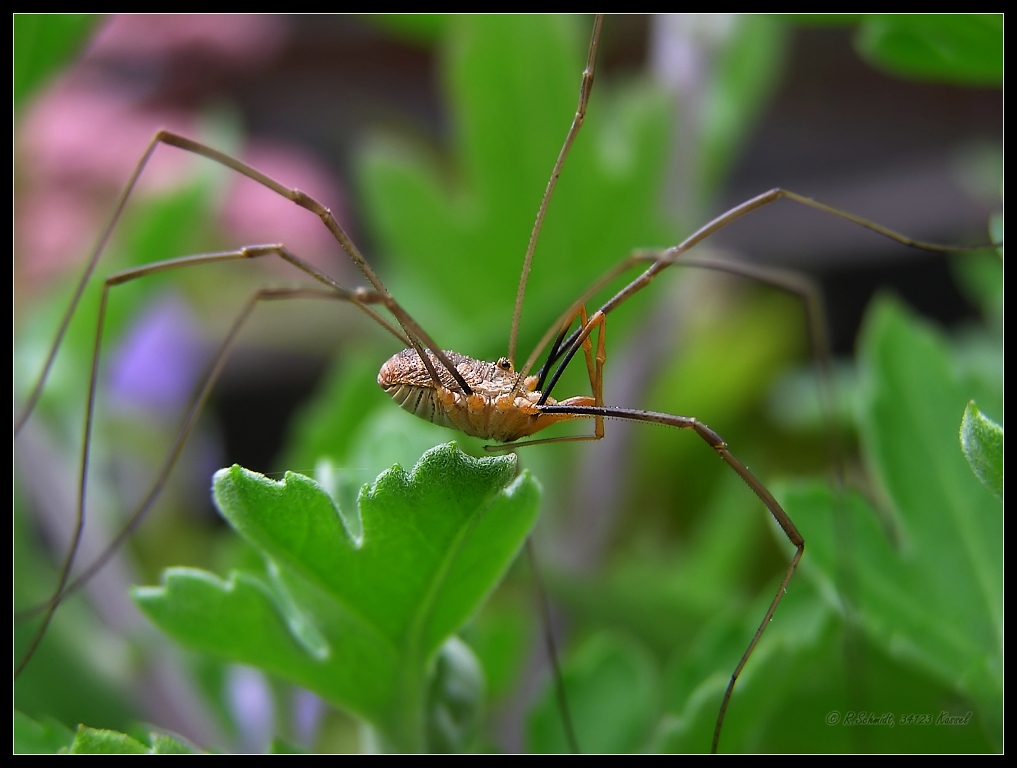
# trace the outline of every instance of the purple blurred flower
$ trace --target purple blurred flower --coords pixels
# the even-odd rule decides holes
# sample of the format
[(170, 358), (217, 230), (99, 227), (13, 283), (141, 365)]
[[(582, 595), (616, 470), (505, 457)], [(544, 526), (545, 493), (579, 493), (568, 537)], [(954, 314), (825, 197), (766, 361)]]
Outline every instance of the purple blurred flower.
[(189, 309), (179, 298), (168, 296), (154, 303), (137, 318), (134, 325), (114, 350), (108, 370), (110, 397), (118, 409), (132, 407), (149, 410), (166, 411), (175, 415), (188, 399), (205, 363), (205, 351), (200, 339), (200, 331)]
[(228, 704), (239, 731), (240, 750), (249, 753), (264, 753), (268, 751), (272, 736), (275, 732), (275, 715), (273, 699), (269, 685), (264, 675), (253, 669), (233, 664), (229, 669), (227, 684)]

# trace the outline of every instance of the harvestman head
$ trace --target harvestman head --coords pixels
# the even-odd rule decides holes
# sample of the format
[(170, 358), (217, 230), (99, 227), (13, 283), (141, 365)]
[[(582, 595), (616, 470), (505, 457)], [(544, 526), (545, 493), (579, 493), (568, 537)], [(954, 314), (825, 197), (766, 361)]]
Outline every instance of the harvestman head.
[[(604, 367), (607, 360), (606, 327), (608, 314), (651, 283), (659, 273), (676, 262), (748, 276), (802, 298), (815, 330), (814, 353), (822, 368), (829, 357), (820, 302), (811, 286), (787, 274), (684, 255), (687, 251), (738, 218), (783, 199), (854, 223), (904, 245), (942, 253), (959, 250), (911, 239), (873, 223), (786, 190), (775, 189), (758, 196), (717, 217), (671, 249), (651, 252), (636, 251), (602, 276), (561, 313), (520, 369), (516, 367), (517, 338), (529, 271), (547, 207), (571, 147), (583, 123), (592, 88), (602, 18), (595, 21), (575, 115), (541, 202), (524, 260), (505, 358), (490, 363), (441, 349), (388, 290), (328, 209), (321, 203), (208, 146), (167, 131), (158, 132), (137, 165), (93, 254), (62, 322), (38, 382), (15, 422), (16, 435), (32, 413), (75, 309), (137, 181), (156, 148), (162, 144), (203, 156), (259, 183), (319, 217), (372, 287), (349, 290), (281, 245), (252, 246), (233, 251), (180, 258), (125, 271), (105, 279), (88, 396), (76, 529), (52, 597), (35, 611), (44, 617), (31, 647), (17, 667), (18, 673), (27, 664), (60, 602), (97, 572), (140, 522), (157, 497), (250, 312), (260, 303), (292, 298), (335, 300), (351, 303), (407, 346), (382, 365), (377, 382), (400, 406), (425, 420), (504, 445), (487, 447), (498, 452), (529, 444), (599, 440), (605, 435), (605, 419), (646, 422), (695, 432), (764, 503), (795, 549), (779, 587), (729, 680), (716, 721), (712, 749), (718, 748), (727, 707), (740, 674), (772, 618), (803, 555), (805, 543), (797, 528), (765, 486), (735, 457), (719, 434), (692, 417), (611, 406), (604, 392)], [(148, 494), (115, 540), (73, 580), (71, 575), (84, 524), (89, 458), (103, 324), (109, 291), (115, 286), (159, 272), (212, 263), (269, 257), (288, 262), (314, 280), (317, 287), (261, 290), (250, 298), (222, 343), (209, 374), (192, 399), (177, 436)], [(557, 400), (551, 395), (562, 375), (581, 349), (591, 392)], [(593, 419), (593, 433), (518, 441), (561, 422)], [(645, 267), (641, 273), (591, 314), (585, 305), (601, 290), (635, 267)], [(567, 723), (572, 749), (580, 749)], [(563, 710), (568, 705), (559, 681)], [(544, 363), (531, 375), (543, 354)], [(393, 320), (378, 313), (383, 307)]]

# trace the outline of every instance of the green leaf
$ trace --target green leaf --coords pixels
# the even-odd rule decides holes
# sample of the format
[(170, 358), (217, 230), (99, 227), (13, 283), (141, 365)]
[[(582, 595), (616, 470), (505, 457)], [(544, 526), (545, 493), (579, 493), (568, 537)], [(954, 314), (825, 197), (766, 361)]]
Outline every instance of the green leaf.
[[(826, 642), (832, 632), (831, 613), (801, 579), (796, 577), (737, 683), (722, 729), (719, 751), (794, 751), (824, 749), (844, 750), (848, 747), (840, 741), (830, 748), (829, 731), (819, 734), (827, 740), (816, 740), (813, 732), (818, 709), (805, 718), (794, 711), (802, 695), (818, 684), (843, 694), (843, 682), (837, 667), (840, 648), (829, 649)], [(662, 720), (651, 749), (669, 752), (706, 752), (710, 746), (722, 698), (731, 675), (776, 591), (777, 584), (760, 592), (759, 599), (742, 610), (737, 617), (722, 616), (700, 635), (690, 652), (672, 659), (664, 683), (668, 716)], [(795, 722), (793, 732), (779, 726), (781, 722)]]
[[(864, 751), (981, 752), (998, 750), (1002, 742), (1002, 525), (1000, 504), (981, 488), (957, 450), (956, 414), (967, 396), (969, 379), (953, 346), (891, 301), (882, 300), (873, 305), (862, 344), (861, 450), (890, 508), (888, 520), (857, 494), (839, 495), (816, 482), (772, 489), (807, 541), (800, 568), (735, 689), (721, 735), (721, 751)], [(722, 615), (697, 641), (691, 652), (676, 658), (665, 685), (669, 716), (664, 719), (652, 748), (662, 751), (706, 750), (728, 678), (777, 587), (775, 582), (739, 622)], [(853, 728), (845, 718), (857, 712), (894, 716), (897, 727)], [(942, 714), (972, 715), (967, 726), (936, 727), (933, 722)], [(929, 728), (901, 727), (900, 716), (911, 713), (930, 715)], [(775, 539), (786, 548), (786, 537), (773, 525)], [(781, 723), (796, 723), (792, 740)], [(986, 407), (1002, 407), (990, 398)]]
[[(990, 697), (981, 702), (968, 671), (997, 662), (1002, 649), (991, 650), (991, 612), (987, 611), (969, 627), (960, 623), (969, 619), (963, 601), (977, 604), (982, 600), (975, 591), (962, 596), (938, 592), (934, 582), (937, 563), (948, 563), (956, 557), (957, 541), (945, 535), (924, 543), (897, 547), (871, 503), (857, 494), (835, 495), (831, 489), (815, 483), (799, 483), (785, 493), (786, 509), (798, 523), (807, 541), (801, 576), (815, 593), (816, 610), (837, 616), (836, 629), (812, 653), (829, 653), (831, 667), (845, 676), (838, 689), (827, 681), (835, 675), (825, 672), (816, 707), (821, 714), (837, 711), (844, 718), (851, 710), (893, 715), (899, 727), (901, 714), (920, 713), (928, 715), (977, 713), (969, 728), (903, 727), (870, 729), (864, 736), (844, 734), (853, 730), (843, 719), (834, 727), (808, 720), (828, 732), (828, 745), (856, 751), (982, 752), (994, 750), (1001, 735)], [(945, 523), (935, 517), (942, 509), (908, 514), (933, 529)], [(806, 681), (811, 678), (797, 665), (789, 671), (795, 681)], [(966, 579), (964, 567), (949, 574), (961, 585)]]
[(972, 400), (965, 409), (960, 430), (960, 440), (962, 449), (972, 470), (985, 487), (989, 489), (997, 498), (1002, 499), (1003, 487), (1003, 430), (1002, 426), (984, 416)]
[[(442, 80), (450, 100), (456, 141), (447, 162), (401, 142), (376, 138), (362, 159), (361, 186), (369, 222), (385, 257), (393, 261), (391, 288), (425, 328), (457, 329), (459, 335), (441, 344), (492, 359), (504, 353), (506, 326), (535, 214), (576, 107), (589, 27), (575, 19), (545, 16), (455, 17), (443, 53)], [(562, 296), (577, 296), (593, 276), (615, 263), (637, 243), (653, 246), (673, 242), (673, 232), (661, 221), (657, 203), (667, 156), (667, 105), (661, 94), (644, 87), (629, 87), (623, 100), (616, 99), (599, 79), (586, 121), (570, 153), (542, 230), (528, 291), (520, 345), (524, 354), (561, 310)]]
[(14, 82), (13, 86), (15, 107), (42, 85), (60, 69), (71, 61), (91, 34), (101, 17), (87, 14), (16, 14), (13, 19)]
[(1002, 215), (995, 215), (990, 219), (989, 226), (989, 232), (992, 242), (1001, 244), (997, 250), (1001, 260), (1003, 257), (1003, 246), (1002, 248), (1004, 229), (1004, 221)]
[(444, 33), (448, 25), (449, 19), (445, 14), (377, 14), (368, 17), (374, 24), (387, 30), (395, 36), (423, 45), (430, 45)]
[(196, 750), (186, 743), (166, 734), (153, 732), (149, 736), (150, 745), (145, 744), (129, 735), (111, 730), (90, 728), (80, 725), (69, 750), (70, 754), (194, 754)]
[(165, 733), (154, 733), (150, 734), (151, 752), (154, 754), (194, 754), (197, 750), (191, 745), (175, 737)]
[(962, 378), (953, 370), (946, 341), (891, 301), (882, 300), (871, 309), (861, 346), (867, 379), (861, 419), (861, 439), (873, 475), (892, 507), (896, 547), (870, 523), (856, 523), (857, 551), (852, 565), (856, 572), (859, 619), (864, 632), (907, 663), (964, 693), (977, 703), (982, 726), (993, 741), (1002, 742), (1002, 505), (983, 490), (957, 448), (956, 416), (968, 400)]
[(484, 673), (470, 646), (453, 636), (442, 647), (437, 658), (428, 701), (428, 744), (433, 751), (440, 752), (462, 751), (477, 740), (482, 722), (485, 687)]
[[(426, 739), (427, 694), (437, 652), (491, 592), (516, 554), (535, 520), (539, 490), (527, 472), (515, 479), (515, 456), (480, 459), (466, 457), (451, 444), (427, 451), (409, 475), (396, 465), (361, 492), (358, 508), (363, 536), (352, 537), (332, 499), (312, 480), (289, 472), (281, 484), (237, 467), (216, 474), (214, 496), (225, 517), (267, 559), (267, 575), (248, 572), (233, 573), (226, 582), (209, 573), (187, 569), (169, 569), (162, 587), (135, 590), (136, 601), (161, 628), (187, 645), (268, 671), (308, 688), (376, 727), (386, 748), (415, 751), (437, 746)], [(453, 718), (465, 735), (472, 731), (461, 712)], [(447, 708), (448, 695), (436, 697)]]
[[(589, 639), (569, 660), (562, 672), (577, 742), (581, 751), (596, 753), (629, 753), (642, 750), (657, 717), (658, 674), (655, 662), (647, 650), (634, 640), (610, 632), (602, 632)], [(556, 690), (552, 681), (529, 716), (527, 727), (529, 751), (544, 753), (560, 753), (569, 751), (563, 728)]]
[[(839, 498), (829, 488), (816, 481), (774, 489), (806, 540), (806, 555), (774, 617), (738, 681), (725, 718), (719, 751), (781, 752), (798, 751), (833, 752), (985, 752), (997, 749), (982, 714), (956, 685), (916, 663), (910, 648), (924, 640), (911, 623), (917, 611), (907, 600), (907, 565), (892, 549), (869, 504), (857, 494)], [(777, 588), (775, 583), (735, 622), (720, 620), (700, 636), (691, 653), (675, 658), (664, 681), (669, 715), (662, 720), (651, 750), (673, 752), (705, 751), (709, 746), (722, 696), (732, 670)], [(910, 713), (963, 715), (972, 709), (978, 713), (968, 727), (907, 727), (899, 717)], [(859, 713), (893, 717), (895, 726), (852, 727)], [(901, 616), (887, 616), (882, 603), (899, 600)], [(867, 630), (878, 619), (887, 633), (876, 634)], [(978, 649), (966, 647), (969, 660), (977, 659)], [(846, 543), (853, 560), (842, 562)], [(775, 526), (774, 539), (784, 537)], [(861, 627), (853, 630), (853, 614)]]
[(145, 745), (128, 735), (110, 730), (90, 728), (85, 726), (79, 726), (76, 736), (69, 750), (71, 754), (149, 754), (149, 748)]
[(293, 744), (278, 738), (273, 738), (269, 746), (269, 754), (306, 754), (305, 750)]
[(858, 53), (876, 67), (911, 78), (968, 85), (1001, 86), (1003, 70), (1003, 14), (921, 14), (917, 15), (879, 15), (867, 19), (861, 24), (855, 42)]
[(50, 717), (46, 717), (37, 722), (16, 709), (14, 715), (14, 725), (13, 729), (15, 754), (49, 753), (53, 754), (68, 747), (74, 738), (73, 732), (68, 728), (58, 721)]

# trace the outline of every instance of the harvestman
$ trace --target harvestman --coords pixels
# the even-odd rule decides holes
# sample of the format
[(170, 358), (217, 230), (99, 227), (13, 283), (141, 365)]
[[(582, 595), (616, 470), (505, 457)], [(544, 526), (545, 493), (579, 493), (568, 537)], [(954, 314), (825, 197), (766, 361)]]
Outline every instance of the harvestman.
[[(16, 675), (27, 665), (62, 599), (79, 588), (103, 566), (136, 527), (157, 498), (220, 373), (244, 323), (259, 302), (296, 298), (339, 300), (353, 304), (408, 347), (383, 364), (377, 381), (401, 407), (424, 419), (484, 439), (512, 443), (562, 421), (594, 419), (593, 434), (542, 438), (504, 446), (488, 446), (489, 450), (511, 450), (518, 445), (597, 440), (604, 436), (606, 418), (648, 422), (696, 432), (763, 502), (796, 550), (770, 605), (731, 676), (716, 721), (711, 750), (716, 751), (726, 711), (736, 681), (770, 621), (803, 554), (805, 542), (790, 518), (760, 481), (730, 451), (719, 434), (692, 417), (609, 406), (603, 399), (603, 371), (606, 360), (606, 316), (675, 262), (749, 276), (803, 298), (815, 333), (813, 344), (817, 361), (828, 358), (822, 313), (815, 291), (805, 282), (776, 271), (682, 256), (686, 251), (738, 218), (783, 198), (857, 224), (904, 245), (939, 252), (963, 250), (914, 240), (855, 216), (782, 189), (774, 189), (737, 206), (706, 224), (678, 245), (661, 252), (635, 252), (596, 281), (549, 328), (521, 369), (515, 369), (516, 344), (526, 283), (543, 218), (567, 154), (582, 125), (591, 92), (602, 18), (597, 17), (593, 29), (577, 110), (543, 196), (527, 248), (515, 304), (507, 355), (494, 362), (479, 361), (441, 348), (388, 292), (380, 279), (327, 208), (303, 192), (282, 185), (249, 166), (203, 144), (165, 130), (157, 133), (137, 164), (91, 257), (63, 318), (38, 381), (14, 426), (17, 435), (38, 401), (70, 321), (140, 175), (160, 143), (208, 158), (253, 180), (318, 216), (373, 287), (349, 290), (280, 244), (244, 247), (239, 250), (177, 258), (118, 273), (104, 281), (89, 384), (75, 529), (52, 598), (28, 614), (43, 613), (42, 622), (27, 653), (16, 666)], [(250, 296), (218, 349), (211, 368), (190, 402), (179, 430), (148, 493), (117, 536), (96, 560), (74, 579), (69, 578), (82, 536), (101, 341), (110, 288), (148, 275), (190, 266), (274, 256), (310, 275), (321, 287), (262, 289)], [(565, 369), (582, 349), (592, 394), (557, 400), (550, 396)], [(584, 306), (598, 291), (643, 261), (651, 265), (591, 315)], [(529, 375), (545, 347), (550, 349), (537, 375)], [(391, 323), (374, 308), (382, 305), (396, 321)]]

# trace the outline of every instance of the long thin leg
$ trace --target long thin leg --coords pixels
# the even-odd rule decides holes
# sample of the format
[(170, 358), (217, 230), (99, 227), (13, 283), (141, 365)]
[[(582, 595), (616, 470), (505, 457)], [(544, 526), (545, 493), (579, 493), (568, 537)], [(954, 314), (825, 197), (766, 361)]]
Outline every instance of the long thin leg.
[[(830, 462), (834, 469), (836, 487), (842, 488), (844, 481), (842, 439), (837, 421), (833, 413), (834, 395), (826, 317), (820, 292), (812, 281), (797, 273), (742, 263), (701, 257), (685, 257), (675, 263), (679, 266), (693, 267), (724, 272), (758, 281), (799, 298), (802, 302), (809, 331), (810, 346), (820, 388), (821, 405), (830, 438)], [(715, 751), (720, 729), (734, 683), (758, 641), (761, 632), (757, 632), (732, 677), (718, 719), (714, 744)], [(560, 360), (571, 339), (566, 339), (567, 327), (562, 329), (551, 348), (548, 360), (541, 372), (541, 378), (547, 375), (549, 365)], [(634, 252), (623, 266), (630, 266), (638, 262), (659, 262), (662, 252)], [(689, 421), (676, 416), (681, 423), (667, 422), (672, 426), (695, 429), (715, 447), (719, 439), (713, 431), (703, 432)], [(567, 412), (597, 418), (596, 409), (561, 406), (546, 406), (548, 412)], [(801, 555), (799, 551), (782, 584), (783, 591)], [(636, 420), (632, 412), (615, 409), (617, 417)], [(734, 467), (759, 495), (759, 490), (739, 469), (740, 464)], [(767, 616), (767, 623), (779, 600), (775, 599)], [(841, 525), (839, 537), (849, 538), (849, 531), (845, 532)], [(760, 494), (767, 506), (773, 511), (765, 495)], [(839, 514), (836, 518), (843, 523), (845, 516)], [(725, 461), (730, 456), (725, 447)], [(581, 344), (588, 348), (588, 339)], [(781, 518), (775, 513), (775, 517), (781, 522)], [(847, 595), (853, 591), (846, 588)]]
[[(427, 355), (423, 353), (423, 347), (430, 349), (467, 395), (473, 392), (453, 364), (449, 361), (440, 347), (433, 341), (388, 292), (377, 275), (327, 207), (300, 190), (287, 187), (248, 165), (206, 145), (170, 131), (160, 130), (153, 136), (120, 195), (110, 219), (92, 251), (61, 321), (37, 381), (15, 423), (14, 432), (16, 436), (37, 405), (61, 344), (86, 287), (140, 177), (158, 146), (164, 144), (207, 158), (261, 184), (276, 193), (318, 216), (349, 257), (365, 276), (379, 295), (384, 297), (383, 303), (396, 317), (404, 332), (402, 338), (415, 348), (434, 380), (439, 381)], [(307, 265), (305, 272), (324, 282), (332, 282), (324, 274)]]
[(579, 99), (575, 116), (555, 164), (539, 207), (526, 252), (519, 282), (511, 326), (508, 353), (508, 359), (514, 363), (518, 333), (518, 329), (526, 287), (536, 245), (549, 202), (570, 149), (583, 124), (593, 84), (599, 37), (604, 15), (598, 14), (595, 18), (591, 37), (586, 66), (582, 74)]
[[(349, 291), (279, 245), (247, 247), (238, 251), (192, 256), (147, 265), (110, 276), (104, 283), (98, 319), (87, 400), (75, 527), (68, 550), (60, 569), (57, 586), (48, 601), (24, 613), (31, 615), (43, 611), (44, 617), (27, 651), (16, 667), (15, 674), (19, 674), (31, 658), (45, 633), (57, 607), (67, 593), (75, 590), (106, 563), (114, 552), (131, 533), (158, 496), (207, 398), (244, 323), (259, 301), (298, 297), (340, 300), (353, 303), (401, 340), (406, 341), (403, 335), (368, 305), (380, 302), (390, 308), (387, 296), (364, 289)], [(152, 274), (179, 268), (217, 262), (261, 257), (275, 254), (325, 284), (325, 289), (265, 289), (257, 292), (248, 300), (223, 343), (203, 384), (196, 390), (177, 436), (148, 494), (114, 540), (73, 583), (69, 583), (71, 570), (80, 544), (85, 522), (85, 504), (101, 344), (110, 289), (115, 286)]]
[[(728, 450), (722, 439), (714, 432), (694, 419), (620, 409), (560, 406), (544, 406), (548, 413), (569, 413), (596, 418), (597, 428), (593, 436), (570, 436), (517, 443), (513, 447), (551, 442), (582, 441), (603, 438), (602, 414), (612, 411), (616, 417), (634, 420), (655, 421), (651, 416), (662, 418), (657, 423), (694, 430), (713, 447), (763, 501), (797, 549), (793, 559), (763, 621), (745, 651), (729, 682), (718, 716), (711, 750), (717, 752), (721, 728), (735, 683), (771, 618), (802, 556), (805, 542), (789, 518), (769, 492)], [(819, 379), (824, 416), (830, 427), (831, 464), (835, 467), (837, 488), (843, 485), (842, 442), (833, 415), (832, 377), (830, 373), (830, 352), (825, 314), (820, 293), (812, 282), (796, 273), (715, 259), (686, 257), (676, 264), (725, 272), (756, 280), (801, 298), (805, 310), (811, 348)], [(599, 327), (596, 373), (590, 359), (590, 342), (588, 334), (577, 344), (583, 347), (597, 406), (603, 406), (603, 378), (605, 314), (599, 313), (587, 320), (584, 304), (580, 306), (579, 313), (582, 323), (574, 338), (587, 328)], [(540, 379), (544, 380), (549, 368), (574, 341), (563, 339), (575, 318), (575, 312), (565, 322), (549, 353), (548, 360), (541, 372)], [(623, 269), (645, 261), (659, 263), (664, 254), (646, 251), (634, 253), (600, 282), (605, 282)], [(566, 357), (559, 365), (558, 376), (570, 358)], [(546, 398), (550, 388), (543, 391)]]
[[(785, 189), (775, 188), (749, 200), (715, 218), (677, 245), (655, 254), (657, 258), (652, 265), (601, 306), (599, 311), (606, 315), (651, 283), (660, 272), (682, 259), (683, 254), (716, 232), (745, 215), (783, 199), (805, 206), (850, 222), (906, 246), (939, 253), (973, 251), (1002, 246), (1002, 242), (969, 246), (950, 246), (917, 240), (850, 213), (840, 210)], [(543, 350), (554, 337), (565, 318), (572, 317), (579, 306), (588, 302), (598, 292), (630, 269), (647, 260), (647, 251), (637, 251), (606, 272), (576, 299), (545, 333), (519, 372), (524, 376), (531, 370)], [(549, 395), (564, 370), (593, 328), (582, 328), (570, 336), (562, 345), (567, 349), (556, 372), (543, 392)]]
[(550, 607), (545, 586), (539, 570), (538, 563), (531, 538), (527, 537), (526, 550), (538, 596), (543, 623), (545, 644), (553, 669), (558, 702), (561, 713), (567, 743), (572, 754), (578, 754), (580, 750), (569, 708), (559, 658), (552, 628)]
[[(595, 18), (588, 53), (586, 66), (582, 74), (579, 99), (575, 115), (553, 169), (540, 204), (528, 244), (520, 277), (510, 330), (508, 350), (508, 360), (514, 364), (518, 335), (518, 331), (527, 282), (537, 242), (549, 202), (569, 151), (583, 123), (593, 84), (598, 45), (603, 18), (603, 14), (597, 14)], [(570, 717), (557, 654), (551, 632), (546, 594), (540, 590), (543, 609), (548, 649), (554, 667), (560, 707), (570, 749), (574, 754), (579, 751)], [(602, 398), (597, 393), (602, 391), (602, 377), (594, 372), (590, 358), (589, 344), (584, 346), (596, 404), (602, 404)], [(579, 439), (600, 439), (603, 435), (603, 423), (598, 418), (594, 436)], [(603, 327), (601, 333), (601, 343), (598, 347), (598, 370), (603, 366)], [(528, 540), (529, 556), (536, 575), (536, 559)], [(574, 315), (560, 323), (564, 332), (571, 325)], [(585, 306), (579, 305), (583, 327), (587, 321)], [(529, 442), (559, 442), (561, 437)], [(497, 447), (486, 446), (489, 450)]]
[[(677, 266), (690, 266), (724, 272), (756, 280), (800, 298), (805, 310), (811, 352), (818, 384), (821, 411), (826, 428), (834, 492), (834, 520), (838, 555), (837, 564), (839, 591), (842, 596), (845, 625), (844, 655), (848, 670), (848, 688), (852, 709), (860, 710), (865, 697), (866, 682), (857, 614), (857, 593), (855, 576), (850, 557), (851, 547), (854, 535), (851, 519), (847, 512), (845, 495), (846, 481), (844, 438), (841, 422), (835, 415), (836, 396), (826, 314), (819, 287), (811, 280), (795, 272), (707, 258), (686, 257), (677, 262)], [(645, 260), (654, 261), (657, 255), (647, 252)]]
[(86, 430), (79, 495), (79, 505), (72, 541), (62, 565), (57, 587), (50, 599), (16, 614), (16, 620), (23, 620), (43, 612), (43, 620), (27, 650), (15, 669), (15, 677), (21, 672), (33, 656), (46, 631), (54, 613), (64, 598), (77, 591), (97, 572), (104, 567), (116, 551), (136, 529), (159, 496), (194, 426), (201, 411), (222, 371), (242, 328), (257, 304), (263, 301), (297, 298), (323, 299), (359, 302), (366, 297), (350, 298), (325, 289), (311, 288), (281, 288), (277, 289), (260, 289), (250, 296), (215, 355), (213, 365), (193, 395), (177, 433), (147, 493), (111, 542), (72, 582), (69, 577), (81, 539), (85, 521), (84, 501), (87, 478), (89, 444), (88, 439), (94, 406), (94, 387), (89, 394), (89, 414), (86, 421)]
[[(722, 272), (751, 279), (799, 298), (803, 305), (811, 353), (819, 383), (821, 406), (830, 435), (830, 452), (838, 486), (844, 485), (843, 450), (843, 438), (834, 415), (834, 405), (836, 398), (833, 391), (832, 358), (827, 317), (821, 292), (812, 280), (796, 272), (706, 257), (686, 257), (674, 263), (678, 266), (692, 267)], [(634, 252), (633, 257), (645, 261), (660, 261), (660, 252)]]
[(471, 394), (472, 390), (457, 369), (448, 359), (442, 350), (393, 298), (352, 240), (345, 232), (327, 207), (300, 190), (286, 187), (257, 170), (221, 152), (194, 140), (166, 131), (160, 131), (153, 140), (153, 144), (160, 142), (203, 156), (234, 170), (264, 186), (318, 216), (353, 262), (367, 278), (378, 294), (384, 298), (383, 303), (397, 318), (411, 344), (415, 349), (435, 382), (439, 379), (422, 347), (430, 349), (466, 394)]
[(557, 405), (543, 407), (549, 413), (571, 414), (579, 417), (596, 418), (612, 418), (653, 423), (680, 429), (692, 430), (717, 452), (720, 457), (732, 468), (762, 501), (796, 549), (795, 553), (776, 593), (763, 619), (732, 674), (721, 703), (712, 743), (711, 751), (716, 752), (725, 715), (732, 693), (738, 678), (766, 628), (782, 598), (803, 554), (805, 543), (803, 538), (792, 521), (769, 491), (729, 450), (722, 438), (714, 431), (694, 418), (632, 409), (608, 407), (588, 407)]
[[(641, 263), (649, 261), (656, 265), (666, 260), (668, 265), (689, 266), (732, 274), (752, 279), (796, 296), (803, 301), (809, 330), (810, 346), (819, 369), (817, 373), (822, 377), (829, 377), (830, 350), (821, 295), (815, 285), (797, 273), (739, 262), (699, 257), (688, 257), (680, 258), (669, 251), (636, 250), (626, 259), (599, 279), (583, 296), (591, 291), (595, 291), (628, 269)], [(547, 363), (558, 362), (558, 367), (546, 389), (541, 386), (548, 373), (547, 364), (541, 371), (541, 381), (537, 387), (543, 392), (545, 401), (573, 355), (572, 348), (585, 343), (582, 339), (586, 323), (563, 341), (560, 337), (556, 342)], [(591, 329), (599, 323), (595, 314)]]
[[(604, 405), (603, 394), (603, 370), (606, 359), (606, 318), (602, 315), (591, 320), (587, 316), (585, 305), (579, 309), (580, 328), (590, 325), (599, 328), (596, 354), (593, 353), (591, 340), (587, 337), (582, 343), (592, 395), (592, 405), (599, 406)], [(601, 440), (605, 433), (603, 420), (595, 417), (595, 427), (593, 435), (570, 435), (521, 441), (509, 444), (484, 446), (490, 452), (503, 452), (515, 450), (519, 447), (562, 442), (581, 442)], [(591, 398), (585, 397), (576, 397), (561, 402), (565, 404), (587, 405)], [(570, 318), (562, 331), (562, 336), (567, 332), (575, 318)], [(557, 350), (553, 349), (547, 365), (551, 364)]]

